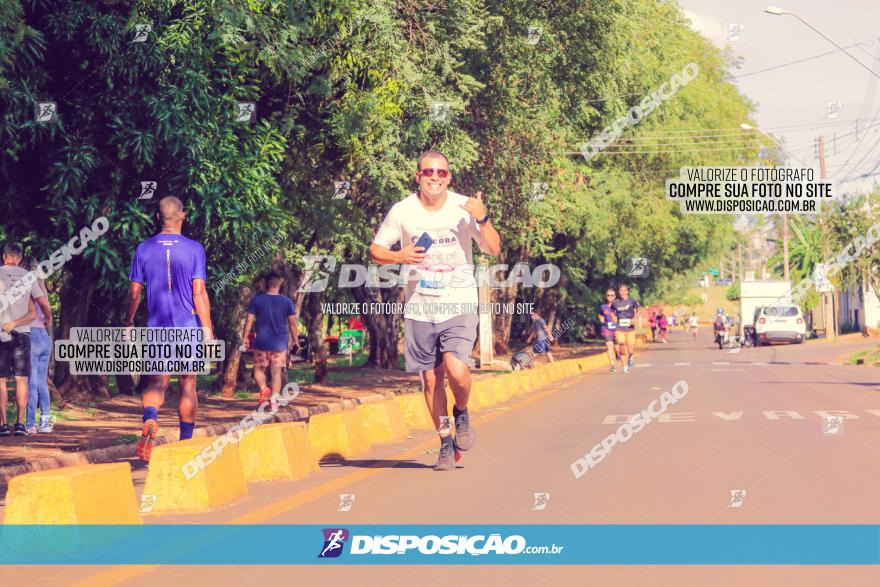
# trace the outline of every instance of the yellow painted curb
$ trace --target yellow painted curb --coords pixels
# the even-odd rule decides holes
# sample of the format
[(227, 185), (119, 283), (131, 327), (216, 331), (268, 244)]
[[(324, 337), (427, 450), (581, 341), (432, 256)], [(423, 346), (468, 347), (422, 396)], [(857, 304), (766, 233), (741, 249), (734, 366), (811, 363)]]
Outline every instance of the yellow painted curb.
[(499, 404), (507, 401), (515, 394), (514, 390), (508, 380), (502, 379), (508, 375), (493, 378), (491, 385), (494, 397)]
[(242, 466), (238, 444), (233, 442), (242, 432), (210, 437), (198, 437), (178, 442), (155, 446), (152, 451), (146, 482), (142, 496), (154, 496), (155, 500), (150, 513), (190, 513), (205, 512), (227, 504), (248, 494), (247, 485)]
[(400, 406), (404, 421), (408, 428), (414, 430), (436, 430), (426, 404), (423, 392), (414, 393), (398, 395), (395, 400)]
[(399, 402), (389, 400), (359, 405), (356, 409), (360, 411), (369, 440), (373, 443), (386, 443), (399, 442), (405, 440), (408, 434), (408, 429), (404, 421), (402, 412)]
[(472, 397), (477, 396), (479, 399), (480, 405), (486, 408), (492, 407), (498, 404), (498, 403), (491, 380), (481, 380), (473, 383), (471, 393)]
[(239, 445), (240, 456), (245, 477), (248, 482), (299, 479), (320, 470), (318, 461), (313, 454), (306, 424), (302, 422), (288, 422), (286, 423), (264, 424), (256, 427), (250, 434), (242, 439)]
[(131, 469), (129, 463), (111, 463), (107, 464), (89, 464), (29, 473), (17, 476), (10, 480), (6, 497), (5, 524), (142, 524), (131, 476)]
[(340, 456), (346, 459), (362, 454), (370, 448), (370, 441), (360, 412), (353, 409), (344, 411), (324, 413), (312, 416), (309, 420), (309, 436), (315, 456), (320, 460), (328, 456)]

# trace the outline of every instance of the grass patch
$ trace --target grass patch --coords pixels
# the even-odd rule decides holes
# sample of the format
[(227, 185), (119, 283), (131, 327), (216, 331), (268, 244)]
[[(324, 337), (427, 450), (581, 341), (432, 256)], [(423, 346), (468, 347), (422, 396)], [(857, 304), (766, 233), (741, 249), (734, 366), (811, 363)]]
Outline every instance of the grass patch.
[(120, 436), (116, 439), (115, 439), (113, 444), (126, 444), (134, 442), (138, 440), (138, 436), (135, 434), (125, 434)]
[(233, 396), (237, 399), (250, 399), (251, 397), (251, 393), (247, 391), (236, 391)]
[(862, 364), (876, 367), (880, 366), (880, 348), (875, 348), (856, 352), (851, 355), (848, 361), (849, 365), (858, 365)]

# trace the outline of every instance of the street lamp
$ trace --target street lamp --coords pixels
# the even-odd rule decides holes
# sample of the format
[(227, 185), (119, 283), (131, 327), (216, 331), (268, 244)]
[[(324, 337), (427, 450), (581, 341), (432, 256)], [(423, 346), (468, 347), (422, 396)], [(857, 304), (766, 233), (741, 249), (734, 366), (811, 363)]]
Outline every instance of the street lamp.
[(793, 16), (848, 56), (873, 75), (879, 79), (880, 79), (880, 75), (862, 62), (844, 48), (836, 43), (831, 39), (820, 31), (811, 25), (795, 13), (783, 9), (779, 7), (769, 6), (764, 11), (769, 14), (778, 15), (788, 15)]

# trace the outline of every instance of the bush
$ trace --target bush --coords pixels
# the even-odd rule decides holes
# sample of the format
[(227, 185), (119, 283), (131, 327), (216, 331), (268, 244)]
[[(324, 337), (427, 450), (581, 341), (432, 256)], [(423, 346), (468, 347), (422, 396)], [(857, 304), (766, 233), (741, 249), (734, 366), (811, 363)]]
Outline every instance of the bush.
[(738, 301), (741, 295), (740, 290), (740, 284), (738, 281), (731, 284), (728, 288), (725, 294), (727, 300), (732, 301)]

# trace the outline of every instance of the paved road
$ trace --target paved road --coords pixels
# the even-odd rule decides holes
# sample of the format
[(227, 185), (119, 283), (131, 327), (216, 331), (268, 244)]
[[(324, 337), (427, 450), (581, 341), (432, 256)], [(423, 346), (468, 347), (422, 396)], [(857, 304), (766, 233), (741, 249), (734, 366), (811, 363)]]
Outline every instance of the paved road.
[[(380, 447), (360, 461), (324, 466), (322, 472), (304, 481), (250, 485), (250, 496), (218, 512), (201, 516), (151, 517), (148, 522), (317, 524), (476, 523), (494, 524), (577, 523), (880, 523), (880, 371), (831, 363), (847, 352), (871, 345), (861, 340), (742, 350), (735, 354), (712, 349), (705, 330), (696, 343), (677, 331), (667, 345), (650, 345), (637, 359), (637, 368), (627, 375), (602, 373), (574, 378), (478, 416), (478, 442), (453, 473), (432, 471), (434, 436), (425, 432), (399, 445)], [(29, 584), (59, 585), (82, 579), (84, 585), (291, 585), (387, 585), (400, 582), (419, 585), (676, 585), (880, 585), (880, 568), (855, 566), (773, 567), (648, 566), (536, 567), (505, 566), (233, 567), (145, 567), (58, 567), (14, 571), (20, 581), (26, 572)], [(569, 466), (633, 413), (640, 411), (679, 380), (687, 381), (688, 394), (659, 419), (613, 452), (580, 479), (575, 479)], [(352, 511), (338, 512), (340, 493), (355, 494)], [(550, 493), (546, 509), (534, 511), (534, 493)], [(842, 428), (828, 428), (826, 416), (843, 415)], [(746, 492), (738, 507), (730, 507), (734, 489)], [(140, 492), (143, 480), (140, 474), (135, 478)]]

